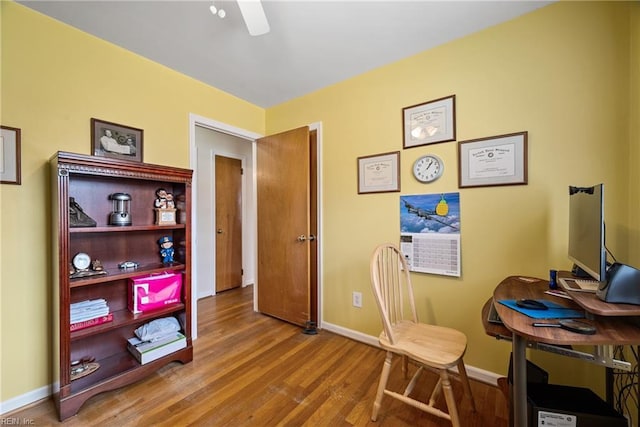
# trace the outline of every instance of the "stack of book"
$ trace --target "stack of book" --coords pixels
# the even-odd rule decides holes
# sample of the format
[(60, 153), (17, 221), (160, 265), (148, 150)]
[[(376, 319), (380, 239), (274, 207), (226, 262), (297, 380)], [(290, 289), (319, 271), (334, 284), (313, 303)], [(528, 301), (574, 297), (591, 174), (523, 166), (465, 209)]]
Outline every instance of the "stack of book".
[(186, 337), (179, 332), (172, 332), (164, 336), (150, 341), (143, 341), (136, 337), (128, 338), (128, 349), (141, 364), (145, 364), (164, 356), (186, 347)]
[(98, 299), (96, 300), (87, 300), (76, 303), (72, 303), (70, 307), (70, 328), (71, 332), (113, 321), (113, 315), (110, 311), (105, 299)]

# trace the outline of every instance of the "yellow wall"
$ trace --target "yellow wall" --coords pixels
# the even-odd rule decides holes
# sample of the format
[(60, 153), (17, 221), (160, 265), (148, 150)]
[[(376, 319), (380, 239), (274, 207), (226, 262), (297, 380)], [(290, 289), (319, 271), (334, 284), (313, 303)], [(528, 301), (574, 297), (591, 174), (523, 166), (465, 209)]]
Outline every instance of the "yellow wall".
[[(640, 184), (629, 163), (640, 156), (638, 145), (639, 63), (630, 61), (632, 44), (640, 46), (638, 3), (558, 3), (525, 16), (343, 82), (265, 111), (11, 2), (2, 2), (2, 124), (23, 129), (22, 186), (0, 185), (1, 372), (1, 402), (50, 384), (49, 335), (50, 266), (47, 161), (56, 150), (90, 153), (89, 118), (95, 117), (145, 129), (145, 162), (188, 167), (188, 113), (194, 113), (258, 133), (272, 133), (321, 120), (323, 124), (324, 321), (372, 335), (379, 333), (380, 325), (369, 289), (368, 266), (370, 250), (381, 241), (398, 242), (399, 194), (356, 195), (356, 157), (401, 149), (403, 194), (457, 192), (457, 146), (454, 142), (402, 150), (401, 108), (456, 93), (458, 140), (463, 140), (525, 130), (529, 132), (529, 185), (461, 190), (462, 228), (462, 278), (414, 274), (420, 310), (426, 320), (462, 329), (469, 337), (468, 365), (504, 374), (509, 345), (486, 337), (480, 325), (480, 308), (505, 274), (546, 276), (549, 268), (569, 268), (566, 252), (567, 185), (606, 182), (608, 245), (620, 261), (640, 265), (638, 220), (640, 208), (626, 202), (631, 194), (636, 202)], [(554, 382), (585, 383), (589, 372), (602, 372), (593, 366), (535, 353), (532, 357), (550, 371)], [(409, 175), (413, 160), (431, 151), (445, 160), (445, 175), (430, 186), (419, 184)], [(351, 308), (351, 292), (362, 291), (364, 308)]]
[[(273, 133), (314, 121), (323, 121), (324, 321), (376, 336), (381, 327), (369, 287), (368, 260), (374, 246), (383, 241), (399, 241), (399, 193), (357, 195), (356, 157), (401, 149), (401, 194), (457, 192), (457, 143), (451, 142), (402, 150), (401, 108), (452, 94), (456, 95), (458, 141), (527, 130), (529, 134), (529, 185), (521, 186), (460, 189), (461, 219), (462, 277), (458, 278), (413, 273), (422, 318), (461, 329), (470, 337), (466, 363), (494, 372), (506, 372), (510, 345), (485, 336), (480, 321), (480, 310), (498, 282), (508, 274), (547, 277), (549, 268), (568, 269), (567, 249), (568, 185), (606, 184), (607, 243), (619, 261), (640, 264), (637, 252), (632, 260), (630, 247), (640, 243), (636, 232), (633, 242), (626, 241), (629, 228), (627, 194), (638, 194), (638, 184), (629, 186), (629, 91), (630, 70), (629, 3), (563, 2), (326, 88), (267, 110), (267, 133)], [(587, 382), (587, 372), (603, 373), (595, 366), (537, 353), (530, 355), (551, 373), (552, 381), (571, 384)], [(435, 153), (445, 161), (445, 174), (433, 184), (421, 184), (411, 177), (411, 167), (416, 158), (425, 153)], [(363, 309), (351, 307), (351, 292), (363, 292)]]
[(635, 261), (635, 267), (640, 263), (640, 220), (640, 170), (637, 166), (640, 162), (640, 46), (640, 3), (636, 1), (631, 9), (631, 41), (629, 49), (629, 55), (631, 59), (630, 87), (630, 99), (629, 154), (629, 190), (627, 198), (629, 202), (629, 218), (625, 232), (629, 237), (628, 248), (631, 260)]
[(0, 185), (1, 221), (0, 249), (1, 253), (1, 401), (6, 400), (50, 384), (50, 330), (51, 270), (48, 160), (58, 150), (90, 154), (90, 118), (94, 117), (144, 129), (144, 162), (189, 167), (189, 112), (263, 135), (265, 113), (263, 109), (58, 22), (15, 3), (1, 1), (2, 29), (1, 124), (22, 129), (22, 186)]

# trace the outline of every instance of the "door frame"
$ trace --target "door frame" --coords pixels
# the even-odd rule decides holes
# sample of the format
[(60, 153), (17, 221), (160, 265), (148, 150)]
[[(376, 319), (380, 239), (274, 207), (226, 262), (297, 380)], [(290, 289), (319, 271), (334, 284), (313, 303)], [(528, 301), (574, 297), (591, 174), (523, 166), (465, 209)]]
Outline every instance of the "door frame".
[[(249, 238), (257, 239), (257, 195), (255, 190), (257, 186), (256, 159), (256, 140), (264, 136), (256, 133), (192, 113), (189, 113), (189, 149), (190, 167), (194, 172), (192, 183), (192, 194), (197, 195), (197, 175), (196, 171), (197, 161), (196, 130), (197, 126), (238, 137), (252, 143), (252, 166), (253, 176), (245, 182), (252, 184), (254, 190), (250, 217), (250, 221), (244, 225), (243, 231), (249, 232)], [(317, 134), (316, 156), (317, 160), (317, 214), (318, 230), (316, 243), (317, 247), (317, 316), (317, 326), (322, 330), (322, 320), (323, 282), (322, 278), (323, 266), (323, 220), (322, 213), (323, 199), (322, 184), (323, 180), (322, 153), (322, 122), (315, 122), (308, 125), (310, 130), (315, 130)], [(192, 204), (192, 270), (192, 339), (197, 339), (198, 332), (197, 317), (198, 284), (197, 270), (198, 262), (207, 262), (206, 258), (200, 261), (196, 250), (197, 236), (197, 224), (195, 220), (195, 215), (197, 211), (197, 197), (192, 197)], [(254, 311), (258, 311), (257, 291), (258, 283), (254, 283)], [(254, 263), (257, 269), (257, 245), (254, 245)]]

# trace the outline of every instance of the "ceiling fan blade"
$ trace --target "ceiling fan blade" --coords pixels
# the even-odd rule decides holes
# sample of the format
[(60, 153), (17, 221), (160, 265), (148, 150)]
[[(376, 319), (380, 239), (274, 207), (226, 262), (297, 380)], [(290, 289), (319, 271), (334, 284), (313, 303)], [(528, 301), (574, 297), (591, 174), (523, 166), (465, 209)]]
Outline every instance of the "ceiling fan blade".
[(265, 14), (260, 0), (237, 0), (238, 5), (250, 35), (255, 36), (266, 34), (271, 30)]

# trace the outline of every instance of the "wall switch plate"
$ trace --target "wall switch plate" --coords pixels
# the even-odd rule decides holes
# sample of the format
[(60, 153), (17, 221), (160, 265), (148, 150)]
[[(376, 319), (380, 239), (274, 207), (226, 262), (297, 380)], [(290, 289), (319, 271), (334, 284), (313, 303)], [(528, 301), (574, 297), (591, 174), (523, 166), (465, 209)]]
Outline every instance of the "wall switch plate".
[(352, 297), (352, 303), (354, 307), (362, 308), (362, 293), (360, 292), (353, 292)]

